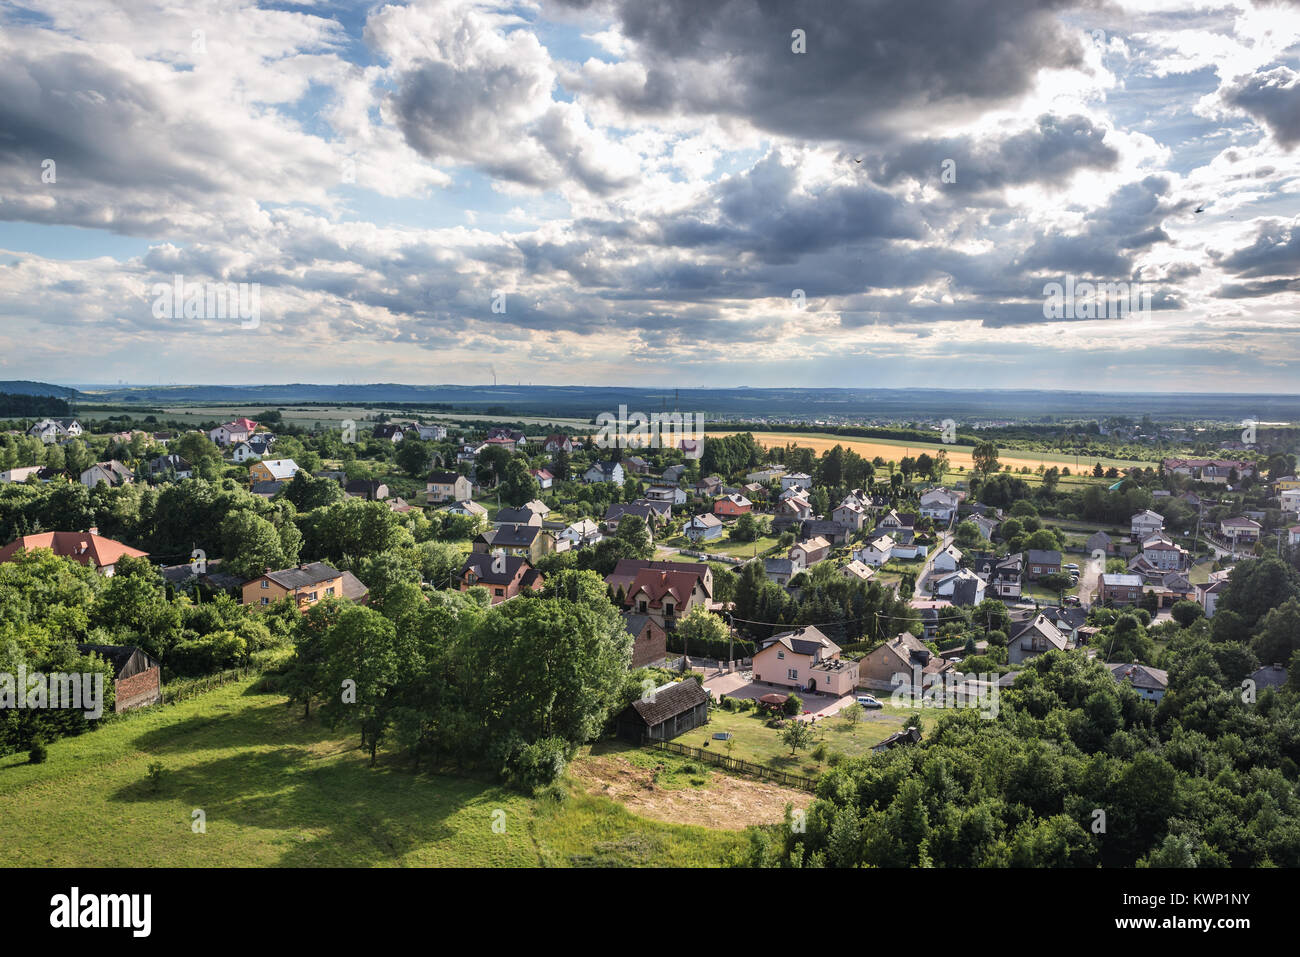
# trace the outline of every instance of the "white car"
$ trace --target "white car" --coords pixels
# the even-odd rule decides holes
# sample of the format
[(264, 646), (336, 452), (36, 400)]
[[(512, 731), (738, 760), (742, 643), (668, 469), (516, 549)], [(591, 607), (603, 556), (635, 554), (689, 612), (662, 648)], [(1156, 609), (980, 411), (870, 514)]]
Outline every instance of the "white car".
[(856, 703), (861, 706), (868, 709), (878, 709), (883, 708), (883, 704), (879, 700), (872, 696), (868, 695), (858, 695), (855, 699)]

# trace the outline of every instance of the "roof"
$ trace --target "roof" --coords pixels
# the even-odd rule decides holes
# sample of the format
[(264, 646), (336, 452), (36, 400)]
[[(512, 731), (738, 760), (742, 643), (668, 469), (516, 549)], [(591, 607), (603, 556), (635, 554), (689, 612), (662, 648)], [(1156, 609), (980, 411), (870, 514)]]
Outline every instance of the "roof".
[(317, 562), (291, 568), (268, 572), (263, 576), (283, 587), (291, 590), (309, 586), (342, 577), (342, 573), (327, 563)]
[(1131, 517), (1131, 522), (1146, 521), (1157, 521), (1163, 524), (1164, 518), (1160, 514), (1148, 509), (1137, 513)]
[(630, 589), (640, 573), (645, 570), (670, 571), (683, 572), (699, 579), (711, 596), (712, 571), (707, 564), (692, 562), (680, 562), (637, 559), (620, 559), (611, 573), (604, 578), (608, 586), (616, 590), (622, 586), (626, 591)]
[(517, 508), (506, 507), (499, 510), (494, 521), (497, 525), (514, 524), (529, 525), (536, 516), (536, 512), (525, 506)]
[(841, 650), (839, 646), (828, 638), (814, 626), (808, 626), (775, 636), (764, 646), (764, 650), (775, 644), (779, 644), (797, 654), (815, 655), (820, 652), (837, 653)]
[(434, 484), (446, 485), (453, 484), (459, 479), (463, 477), (458, 472), (441, 470), (431, 472), (428, 477), (428, 482)]
[(289, 479), (298, 471), (298, 467), (293, 459), (263, 459), (260, 464), (268, 470), (275, 479)]
[(692, 517), (689, 524), (692, 528), (708, 528), (719, 527), (723, 524), (720, 519), (711, 513), (703, 513)]
[(23, 536), (0, 549), (0, 562), (11, 560), (19, 550), (51, 549), (56, 555), (73, 559), (84, 565), (102, 566), (113, 565), (123, 557), (147, 558), (149, 553), (132, 548), (114, 540), (89, 532), (46, 532)]
[[(468, 554), (461, 568), (459, 577), (464, 578), (465, 574), (472, 570), (479, 581), (493, 585), (506, 585), (513, 581), (523, 567), (525, 574), (532, 568), (523, 557), (503, 555), (499, 556), (477, 552)], [(499, 557), (502, 562), (502, 571), (493, 571), (494, 562)]]
[(343, 571), (342, 576), (342, 597), (355, 601), (361, 601), (369, 596), (369, 588), (363, 583), (350, 571)]
[(521, 524), (502, 524), (478, 536), (476, 540), (498, 547), (530, 547), (543, 530), (540, 526)]
[(1279, 664), (1273, 664), (1259, 669), (1250, 676), (1257, 688), (1274, 687), (1279, 687), (1286, 683), (1288, 676), (1287, 668)]
[(1113, 677), (1118, 683), (1127, 679), (1136, 688), (1147, 690), (1165, 690), (1168, 686), (1168, 675), (1166, 671), (1135, 662), (1131, 663), (1106, 663)]
[(1099, 578), (1100, 582), (1103, 586), (1130, 587), (1142, 587), (1143, 581), (1140, 575), (1107, 573), (1102, 573)]
[(1048, 565), (1061, 564), (1062, 556), (1059, 551), (1051, 550), (1034, 550), (1028, 550), (1028, 562), (1032, 564)]
[(697, 680), (691, 679), (664, 685), (657, 688), (647, 696), (632, 702), (628, 709), (641, 719), (647, 726), (654, 727), (674, 717), (709, 702), (709, 695)]
[[(93, 653), (99, 655), (113, 666), (115, 678), (123, 678), (138, 674), (155, 666), (159, 663), (137, 646), (127, 646), (92, 644), (77, 644), (77, 650), (84, 654)], [(127, 672), (128, 666), (135, 655), (140, 655), (134, 668)]]

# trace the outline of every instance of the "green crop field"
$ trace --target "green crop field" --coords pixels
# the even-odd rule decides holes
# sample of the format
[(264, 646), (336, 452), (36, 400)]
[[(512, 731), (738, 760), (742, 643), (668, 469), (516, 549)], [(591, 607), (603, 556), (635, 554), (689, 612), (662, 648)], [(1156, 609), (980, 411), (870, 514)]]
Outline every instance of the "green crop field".
[[(280, 695), (256, 693), (250, 678), (183, 702), (111, 721), (95, 732), (51, 743), (46, 764), (28, 765), (25, 754), (0, 758), (0, 866), (567, 866), (588, 864), (690, 866), (722, 864), (742, 840), (741, 834), (648, 820), (634, 815), (615, 801), (566, 785), (567, 799), (531, 798), (486, 781), (448, 774), (412, 773), (404, 762), (392, 760), (370, 769), (355, 737), (307, 720)], [(155, 761), (165, 768), (156, 791), (147, 772)], [(206, 832), (194, 831), (196, 809), (206, 816)]]

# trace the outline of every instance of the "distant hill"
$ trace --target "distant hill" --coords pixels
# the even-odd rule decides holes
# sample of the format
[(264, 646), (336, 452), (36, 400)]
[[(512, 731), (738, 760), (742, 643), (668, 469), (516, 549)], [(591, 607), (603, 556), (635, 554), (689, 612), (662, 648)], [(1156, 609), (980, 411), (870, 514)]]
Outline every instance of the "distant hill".
[(39, 382), (23, 380), (0, 381), (0, 393), (15, 395), (44, 396), (52, 396), (69, 400), (75, 400), (80, 396), (77, 389)]
[[(1089, 417), (1151, 415), (1162, 419), (1285, 422), (1300, 422), (1300, 395), (1139, 393), (1029, 390), (956, 390), (930, 387), (907, 389), (835, 388), (715, 388), (697, 389), (531, 385), (415, 385), (392, 383), (333, 385), (296, 383), (276, 385), (84, 386), (80, 392), (70, 389), (81, 403), (138, 406), (201, 404), (241, 405), (262, 408), (299, 403), (379, 405), (406, 404), (491, 414), (544, 415), (590, 418), (603, 412), (616, 413), (622, 404), (631, 412), (683, 411), (704, 413), (709, 419), (727, 418), (758, 422), (768, 418), (832, 422), (848, 418), (883, 421), (934, 420), (950, 417), (961, 423)], [(48, 390), (59, 387), (25, 383), (32, 388)]]

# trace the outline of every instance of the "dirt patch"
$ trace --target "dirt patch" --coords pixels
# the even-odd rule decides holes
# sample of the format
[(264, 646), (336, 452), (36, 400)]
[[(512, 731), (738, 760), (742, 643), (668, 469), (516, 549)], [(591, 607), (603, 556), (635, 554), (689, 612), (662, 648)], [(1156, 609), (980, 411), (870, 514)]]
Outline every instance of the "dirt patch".
[(619, 755), (586, 755), (569, 766), (570, 775), (590, 793), (606, 796), (621, 803), (636, 814), (660, 821), (704, 826), (717, 829), (741, 830), (750, 825), (780, 823), (787, 803), (797, 808), (807, 808), (815, 798), (810, 792), (779, 786), (759, 779), (730, 774), (709, 767), (707, 786), (666, 789), (655, 784), (653, 769), (637, 767)]

